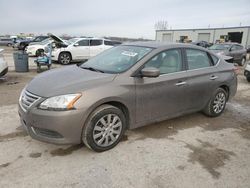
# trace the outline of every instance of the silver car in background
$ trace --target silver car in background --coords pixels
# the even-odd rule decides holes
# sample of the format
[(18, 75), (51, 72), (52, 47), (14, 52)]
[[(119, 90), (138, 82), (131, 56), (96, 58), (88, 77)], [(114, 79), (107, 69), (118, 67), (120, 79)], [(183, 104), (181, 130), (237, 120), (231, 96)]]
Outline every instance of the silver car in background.
[(33, 138), (43, 141), (59, 144), (76, 144), (83, 143), (95, 151), (100, 152), (113, 148), (121, 139), (126, 129), (132, 129), (186, 114), (201, 111), (211, 117), (219, 116), (224, 110), (227, 101), (236, 94), (237, 86), (237, 78), (234, 65), (226, 62), (215, 54), (203, 48), (186, 44), (169, 44), (153, 42), (135, 42), (121, 45), (110, 49), (96, 56), (79, 66), (74, 65), (45, 72), (37, 76), (23, 89), (19, 101), (19, 113), (22, 124)]
[(220, 55), (233, 57), (234, 62), (240, 65), (240, 66), (244, 66), (246, 62), (246, 60), (247, 50), (241, 45), (237, 43), (223, 43), (219, 44), (214, 44), (213, 46), (209, 47), (209, 50), (212, 51), (217, 54)]

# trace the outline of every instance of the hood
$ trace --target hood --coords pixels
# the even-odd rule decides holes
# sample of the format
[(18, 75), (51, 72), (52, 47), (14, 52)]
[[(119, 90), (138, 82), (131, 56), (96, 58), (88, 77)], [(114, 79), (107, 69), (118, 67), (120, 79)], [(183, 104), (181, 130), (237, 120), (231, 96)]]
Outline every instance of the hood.
[(73, 93), (81, 92), (87, 89), (110, 82), (115, 78), (115, 74), (109, 74), (101, 73), (83, 69), (75, 65), (70, 66), (63, 68), (59, 68), (45, 72), (37, 76), (27, 85), (26, 89), (30, 92), (36, 95), (43, 97), (49, 97), (66, 94)]
[(64, 40), (57, 36), (52, 34), (49, 34), (47, 35), (57, 43), (62, 44), (66, 46), (68, 46), (67, 42), (64, 41)]

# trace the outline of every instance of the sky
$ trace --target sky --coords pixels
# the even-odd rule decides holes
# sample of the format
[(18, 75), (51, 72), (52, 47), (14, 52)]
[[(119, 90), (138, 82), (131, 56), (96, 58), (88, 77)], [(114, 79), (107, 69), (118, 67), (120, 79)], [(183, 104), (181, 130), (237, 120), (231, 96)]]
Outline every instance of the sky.
[(34, 0), (0, 0), (0, 35), (7, 34), (29, 33), (40, 34), (52, 33), (58, 35), (67, 34), (77, 36), (94, 36), (98, 37), (109, 36), (114, 36), (136, 38), (155, 39), (155, 22), (163, 20), (168, 22), (168, 28), (174, 29), (193, 28), (223, 27), (240, 26), (250, 26), (250, 0), (121, 0), (44, 0), (40, 1)]

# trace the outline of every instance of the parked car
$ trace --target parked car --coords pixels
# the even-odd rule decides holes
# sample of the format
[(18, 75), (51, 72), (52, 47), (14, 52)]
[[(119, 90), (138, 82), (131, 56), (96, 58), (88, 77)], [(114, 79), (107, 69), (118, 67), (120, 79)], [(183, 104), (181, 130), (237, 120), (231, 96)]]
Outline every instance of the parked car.
[(5, 76), (3, 75), (7, 74), (8, 70), (8, 66), (7, 63), (4, 58), (3, 53), (4, 50), (2, 49), (0, 49), (0, 77)]
[(219, 44), (214, 44), (213, 46), (209, 47), (209, 50), (214, 52), (220, 55), (230, 56), (234, 58), (234, 62), (242, 66), (245, 64), (246, 60), (246, 56), (247, 52), (245, 48), (241, 45), (237, 43), (223, 43)]
[(191, 42), (191, 44), (192, 44), (206, 48), (210, 47), (211, 45), (212, 47), (212, 44), (206, 41), (194, 41), (196, 42)]
[(250, 82), (250, 61), (246, 66), (244, 72), (244, 74), (248, 82)]
[[(70, 40), (69, 40), (67, 44), (66, 43), (64, 47), (55, 48), (52, 52), (52, 59), (53, 61), (57, 61), (62, 64), (68, 64), (73, 61), (77, 61), (86, 60), (94, 56), (95, 56), (103, 51), (113, 47), (113, 46), (121, 44), (119, 42), (101, 38), (75, 38)], [(53, 39), (59, 42), (63, 43), (63, 41), (61, 41), (61, 39), (56, 36), (51, 36)]]
[(0, 46), (11, 46), (13, 42), (11, 38), (0, 38)]
[(80, 66), (74, 65), (45, 72), (34, 78), (22, 91), (19, 101), (19, 112), (22, 124), (33, 138), (43, 141), (60, 144), (78, 144), (82, 142), (87, 146), (95, 151), (100, 152), (113, 148), (121, 139), (126, 129), (132, 129), (186, 114), (199, 111), (203, 111), (207, 115), (213, 117), (221, 115), (225, 108), (227, 101), (236, 94), (237, 86), (237, 78), (233, 64), (225, 62), (221, 57), (203, 48), (187, 44), (170, 44), (151, 42), (137, 42), (119, 45), (92, 58)]
[(52, 41), (52, 40), (48, 38), (49, 39), (45, 39), (44, 41), (37, 43), (36, 43), (32, 45), (27, 46), (26, 49), (25, 49), (29, 56), (38, 56), (42, 53), (40, 52), (44, 52), (46, 47), (53, 42)]
[(33, 39), (30, 39), (22, 40), (18, 42), (17, 41), (16, 47), (20, 50), (24, 50), (29, 44), (33, 45), (38, 43), (44, 41), (44, 40), (50, 38), (47, 36), (38, 36)]

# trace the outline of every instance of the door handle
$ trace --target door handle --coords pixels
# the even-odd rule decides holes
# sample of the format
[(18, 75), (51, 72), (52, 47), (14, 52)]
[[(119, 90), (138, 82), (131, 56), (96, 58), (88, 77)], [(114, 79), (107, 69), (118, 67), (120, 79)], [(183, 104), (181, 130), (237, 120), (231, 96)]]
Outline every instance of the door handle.
[(174, 85), (179, 86), (186, 85), (186, 82), (181, 81), (177, 83)]
[(218, 76), (216, 76), (212, 75), (210, 78), (210, 80), (214, 80), (218, 78)]

